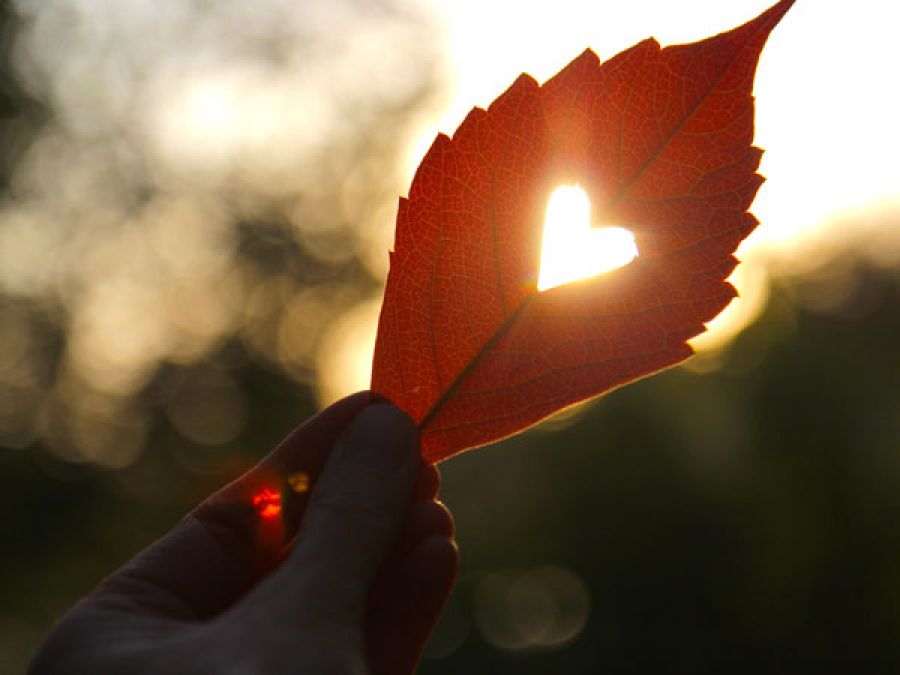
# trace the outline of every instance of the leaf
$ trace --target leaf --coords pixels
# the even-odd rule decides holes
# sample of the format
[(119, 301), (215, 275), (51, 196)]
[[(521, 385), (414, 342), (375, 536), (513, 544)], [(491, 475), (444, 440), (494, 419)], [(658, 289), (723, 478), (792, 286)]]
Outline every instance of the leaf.
[[(751, 22), (698, 43), (661, 48), (654, 39), (645, 40), (604, 63), (589, 49), (541, 87), (525, 73), (486, 110), (474, 108), (451, 138), (439, 134), (416, 172), (408, 197), (400, 199), (395, 239), (376, 341), (372, 388), (408, 412), (420, 427), (423, 457), (432, 462), (516, 432), (565, 407), (686, 359), (693, 352), (687, 344), (737, 293), (725, 279), (737, 264), (733, 251), (759, 222), (747, 211), (763, 179), (756, 172), (763, 151), (751, 146), (753, 131), (752, 85), (759, 54), (772, 29), (794, 2), (783, 0)], [(600, 222), (626, 226), (635, 236), (640, 256), (617, 271), (537, 292), (543, 213), (553, 187), (576, 181), (586, 189)]]

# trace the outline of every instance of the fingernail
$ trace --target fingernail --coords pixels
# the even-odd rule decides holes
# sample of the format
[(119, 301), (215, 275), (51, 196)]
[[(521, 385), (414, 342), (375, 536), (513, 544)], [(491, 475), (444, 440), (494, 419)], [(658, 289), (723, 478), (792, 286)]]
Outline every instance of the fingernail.
[(375, 404), (367, 407), (358, 414), (351, 424), (341, 444), (341, 449), (345, 456), (380, 471), (389, 472), (395, 470), (411, 460), (414, 456), (414, 447), (418, 432), (409, 416), (391, 404)]

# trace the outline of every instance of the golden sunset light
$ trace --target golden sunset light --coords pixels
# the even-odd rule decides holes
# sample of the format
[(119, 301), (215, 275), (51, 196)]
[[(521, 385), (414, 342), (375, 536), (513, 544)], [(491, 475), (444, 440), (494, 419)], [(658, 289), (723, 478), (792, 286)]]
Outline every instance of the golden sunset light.
[(591, 226), (590, 201), (585, 191), (577, 185), (559, 187), (552, 193), (548, 203), (543, 235), (538, 290), (543, 291), (559, 285), (596, 275), (625, 265), (636, 257), (638, 253), (633, 235), (624, 228), (611, 227), (595, 228)]
[[(895, 69), (888, 84), (878, 64), (900, 62), (893, 29), (900, 20), (900, 6), (892, 0), (867, 0), (853, 4), (832, 0), (798, 3), (770, 38), (762, 54), (756, 78), (756, 144), (766, 151), (760, 171), (767, 180), (750, 209), (762, 223), (737, 252), (742, 263), (730, 279), (740, 294), (691, 344), (700, 352), (722, 349), (757, 317), (766, 305), (770, 272), (824, 265), (841, 246), (900, 252), (900, 228), (880, 229), (874, 235), (881, 245), (871, 246), (871, 229), (835, 230), (829, 226), (844, 216), (887, 209), (900, 202), (900, 136), (892, 130), (900, 113), (900, 76)], [(726, 3), (708, 0), (672, 3), (661, 0), (644, 0), (630, 4), (565, 0), (550, 7), (538, 2), (517, 3), (513, 31), (504, 32), (500, 48), (493, 27), (509, 20), (507, 3), (465, 0), (441, 5), (448, 21), (449, 71), (454, 90), (438, 113), (437, 128), (450, 134), (472, 106), (486, 106), (524, 70), (541, 82), (554, 74), (586, 46), (591, 46), (603, 60), (647, 37), (654, 36), (663, 46), (701, 39), (747, 21), (771, 5), (768, 0), (744, 0)], [(433, 138), (433, 131), (423, 131), (411, 148), (410, 164), (417, 163)], [(852, 123), (864, 109), (865, 124)], [(552, 287), (542, 272), (540, 288)], [(565, 275), (566, 282), (590, 273)], [(577, 261), (571, 261), (571, 269), (583, 269)], [(833, 48), (836, 34), (841, 48)]]
[[(765, 307), (771, 269), (783, 272), (825, 263), (842, 246), (867, 247), (871, 236), (857, 229), (836, 231), (828, 227), (837, 216), (900, 200), (900, 136), (892, 130), (900, 111), (900, 75), (890, 86), (882, 80), (885, 72), (865, 65), (900, 61), (892, 29), (900, 19), (900, 5), (890, 0), (867, 0), (853, 4), (832, 0), (798, 3), (770, 38), (762, 54), (756, 78), (756, 144), (766, 150), (760, 171), (767, 179), (750, 209), (762, 222), (737, 251), (741, 263), (730, 279), (740, 294), (691, 344), (699, 352), (715, 351), (729, 344)], [(744, 0), (726, 3), (702, 0), (674, 4), (663, 0), (643, 0), (629, 4), (567, 0), (549, 6), (536, 2), (517, 3), (511, 20), (509, 3), (466, 0), (436, 4), (447, 23), (447, 88), (430, 114), (421, 116), (417, 134), (411, 138), (405, 170), (410, 177), (438, 130), (450, 135), (472, 107), (485, 107), (525, 71), (542, 83), (589, 45), (603, 60), (651, 35), (664, 45), (695, 41), (745, 22), (771, 5), (768, 0)], [(606, 262), (593, 263), (549, 253), (545, 243), (540, 289), (599, 272)], [(875, 236), (890, 250), (900, 250), (900, 233), (880, 229)], [(330, 392), (349, 392), (367, 383), (368, 369)], [(622, 259), (629, 255), (629, 241), (620, 233), (607, 246), (623, 250)], [(859, 114), (859, 101), (865, 101), (865, 124), (849, 123)], [(366, 362), (352, 347), (345, 358), (356, 363)], [(494, 27), (511, 22), (516, 28), (498, 35)], [(576, 200), (569, 208), (580, 214), (586, 207)], [(833, 36), (839, 34), (843, 50), (834, 49)], [(550, 202), (547, 215), (560, 207)]]

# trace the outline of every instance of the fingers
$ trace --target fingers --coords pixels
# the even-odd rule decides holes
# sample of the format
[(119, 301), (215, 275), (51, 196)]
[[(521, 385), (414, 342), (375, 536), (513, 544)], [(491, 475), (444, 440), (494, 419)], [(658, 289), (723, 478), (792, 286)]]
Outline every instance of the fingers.
[[(206, 619), (233, 603), (267, 570), (273, 566), (292, 531), (281, 518), (265, 523), (252, 504), (252, 497), (264, 488), (280, 491), (285, 475), (292, 471), (305, 471), (314, 482), (328, 453), (345, 427), (372, 400), (369, 392), (360, 392), (334, 404), (296, 429), (259, 465), (213, 495), (202, 503), (165, 537), (149, 547), (103, 583), (95, 592), (94, 600), (103, 603), (130, 603), (149, 613), (193, 619)], [(307, 495), (295, 495), (284, 500), (284, 511), (298, 513), (302, 509)]]
[(410, 553), (401, 559), (399, 564), (386, 567), (371, 595), (365, 625), (367, 658), (371, 675), (404, 675), (414, 673), (422, 652), (448, 598), (457, 574), (459, 561), (457, 548), (451, 537), (445, 534), (434, 534), (419, 541)]
[(413, 492), (413, 500), (434, 500), (438, 493), (440, 486), (440, 475), (437, 468), (434, 464), (424, 462), (421, 462), (417, 479)]
[(372, 582), (387, 553), (397, 539), (419, 471), (418, 436), (416, 428), (407, 415), (391, 405), (377, 404), (366, 408), (354, 419), (333, 450), (311, 495), (293, 552), (281, 567), (254, 591), (252, 602), (266, 607), (269, 614), (278, 621), (319, 630), (359, 626)]
[(369, 597), (365, 625), (367, 657), (371, 675), (398, 675), (413, 673), (423, 650), (445, 604), (457, 574), (459, 553), (453, 540), (454, 526), (452, 517), (444, 504), (434, 501), (440, 481), (438, 471), (432, 464), (421, 468), (416, 490), (427, 487), (409, 509), (402, 535), (387, 561), (383, 565)]
[(413, 502), (408, 512), (399, 540), (390, 554), (390, 558), (398, 558), (406, 556), (425, 539), (431, 536), (441, 536), (452, 539), (454, 534), (454, 524), (450, 513), (442, 503), (428, 499)]

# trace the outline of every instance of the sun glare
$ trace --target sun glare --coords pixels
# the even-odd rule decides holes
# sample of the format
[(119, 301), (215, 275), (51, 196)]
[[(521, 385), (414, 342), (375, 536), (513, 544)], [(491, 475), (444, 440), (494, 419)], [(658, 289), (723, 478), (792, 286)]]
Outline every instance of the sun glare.
[(590, 218), (590, 202), (585, 191), (576, 185), (558, 187), (550, 197), (545, 218), (538, 289), (542, 291), (618, 268), (630, 263), (638, 254), (633, 235), (626, 229), (619, 227), (592, 228)]

